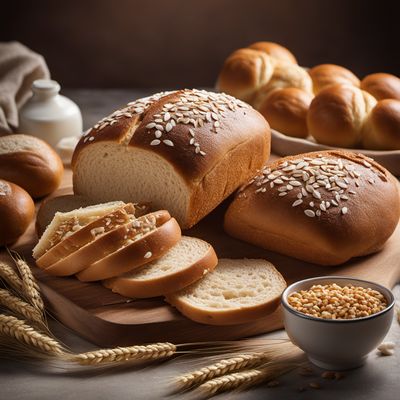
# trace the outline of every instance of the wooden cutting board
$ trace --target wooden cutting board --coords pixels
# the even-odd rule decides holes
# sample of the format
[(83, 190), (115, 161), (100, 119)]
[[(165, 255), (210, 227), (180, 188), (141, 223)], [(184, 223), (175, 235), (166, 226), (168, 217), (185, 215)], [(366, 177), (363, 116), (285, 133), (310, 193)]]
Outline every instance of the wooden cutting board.
[[(177, 344), (190, 342), (220, 340), (230, 340), (259, 334), (282, 328), (281, 309), (254, 322), (240, 325), (220, 327), (195, 323), (184, 317), (160, 298), (144, 300), (132, 300), (113, 293), (98, 283), (83, 283), (74, 278), (58, 278), (49, 276), (33, 266), (34, 272), (38, 279), (50, 310), (57, 319), (83, 337), (100, 346), (127, 345), (160, 341), (170, 341)], [(370, 256), (357, 259), (338, 267), (323, 267), (310, 264), (261, 249), (232, 238), (225, 234), (222, 228), (223, 216), (230, 198), (196, 226), (183, 233), (205, 239), (213, 245), (219, 257), (240, 258), (266, 258), (274, 264), (289, 283), (308, 277), (327, 275), (345, 275), (370, 280), (391, 288), (400, 280), (400, 224), (381, 252)], [(32, 226), (14, 248), (23, 254), (32, 267), (31, 249), (37, 240)], [(67, 170), (61, 187), (56, 194), (65, 194), (71, 192), (71, 172)]]

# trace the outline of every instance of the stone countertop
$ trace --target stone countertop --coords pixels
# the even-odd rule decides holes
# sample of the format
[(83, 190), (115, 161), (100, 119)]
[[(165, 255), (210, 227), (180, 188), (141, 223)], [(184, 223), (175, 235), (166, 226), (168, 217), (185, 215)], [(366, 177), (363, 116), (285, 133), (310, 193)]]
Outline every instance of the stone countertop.
[[(142, 369), (128, 368), (110, 372), (100, 370), (94, 371), (63, 370), (50, 365), (44, 368), (34, 363), (0, 360), (0, 398), (14, 400), (36, 399), (47, 400), (60, 399), (64, 400), (87, 399), (106, 400), (114, 398), (119, 399), (138, 399), (148, 400), (166, 397), (169, 393), (169, 382), (172, 377), (192, 369), (190, 365), (182, 363), (179, 359)], [(239, 393), (229, 393), (218, 396), (218, 399), (242, 399), (246, 400), (265, 399), (317, 399), (332, 400), (352, 398), (354, 400), (390, 400), (398, 398), (400, 391), (400, 325), (395, 319), (386, 340), (394, 341), (398, 346), (393, 356), (383, 357), (374, 352), (370, 354), (367, 364), (361, 368), (346, 372), (344, 379), (337, 381), (324, 380), (319, 376), (321, 371), (315, 368), (316, 375), (308, 377), (299, 376), (295, 371), (279, 378), (280, 386), (273, 388), (261, 386)], [(129, 101), (152, 93), (155, 91), (119, 90), (71, 90), (62, 91), (80, 106), (83, 116), (85, 129), (90, 127), (101, 118)], [(94, 347), (57, 322), (51, 320), (51, 328), (55, 335), (75, 351), (86, 351)], [(309, 382), (318, 382), (322, 387), (318, 390), (309, 388), (303, 392), (298, 391), (299, 386), (307, 386)], [(264, 338), (286, 337), (286, 333), (283, 330), (261, 336)], [(396, 298), (400, 300), (400, 284), (394, 290)], [(171, 396), (186, 399), (188, 395)]]

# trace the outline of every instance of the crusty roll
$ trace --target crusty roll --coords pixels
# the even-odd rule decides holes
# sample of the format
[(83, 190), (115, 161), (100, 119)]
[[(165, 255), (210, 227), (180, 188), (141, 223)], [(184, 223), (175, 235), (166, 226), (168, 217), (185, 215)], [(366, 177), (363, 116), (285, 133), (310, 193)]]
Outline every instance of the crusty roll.
[(226, 59), (218, 78), (216, 86), (218, 91), (227, 93), (244, 101), (251, 103), (258, 89), (271, 79), (273, 73), (275, 62), (273, 58), (261, 51), (245, 48), (235, 51)]
[(344, 84), (359, 87), (360, 85), (360, 80), (349, 70), (341, 66), (336, 65), (332, 64), (322, 64), (311, 68), (308, 72), (312, 80), (313, 84), (314, 93), (317, 94), (322, 90), (332, 85), (339, 84)]
[(41, 197), (47, 195), (55, 190), (60, 185), (63, 174), (63, 165), (61, 160), (57, 153), (45, 142), (35, 137), (21, 134), (17, 134), (0, 137), (0, 178), (8, 180), (17, 184), (23, 188), (33, 197)]
[(353, 257), (362, 256), (373, 253), (381, 249), (398, 224), (400, 212), (400, 201), (397, 181), (387, 170), (369, 158), (362, 155), (344, 151), (321, 151), (282, 158), (267, 166), (240, 191), (228, 209), (225, 216), (225, 229), (228, 234), (245, 241), (279, 253), (313, 263), (324, 265), (337, 265), (345, 262)]
[(126, 201), (150, 202), (154, 209), (166, 209), (177, 219), (182, 228), (189, 228), (198, 222), (255, 173), (270, 156), (270, 128), (262, 115), (246, 104), (230, 96), (192, 89), (179, 91), (168, 94), (159, 94), (133, 102), (100, 122), (81, 139), (76, 148), (72, 162), (74, 192), (99, 202), (115, 199)]
[(376, 106), (371, 111), (365, 123), (363, 134), (363, 147), (368, 149), (381, 150), (400, 150), (400, 100), (386, 99), (378, 102)]
[(372, 95), (378, 100), (387, 99), (395, 99), (400, 100), (400, 79), (396, 76), (390, 74), (384, 73), (375, 73), (366, 76), (361, 82), (361, 89), (362, 89), (368, 92)]
[(259, 109), (261, 105), (264, 101), (274, 90), (286, 88), (297, 88), (308, 93), (312, 94), (312, 81), (305, 69), (297, 65), (276, 60), (271, 78), (260, 87), (254, 97), (251, 103), (255, 109)]
[(283, 89), (275, 90), (260, 104), (258, 110), (267, 120), (272, 128), (289, 136), (304, 138), (308, 136), (307, 121), (307, 113), (311, 102), (313, 98), (312, 94), (296, 88), (285, 88)]
[(337, 84), (326, 88), (317, 94), (311, 103), (307, 117), (307, 124), (309, 133), (314, 137), (316, 141), (323, 144), (337, 147), (352, 148), (360, 147), (362, 138), (362, 132), (366, 118), (372, 109), (377, 104), (375, 98), (368, 93), (354, 86)]
[(17, 185), (2, 179), (0, 181), (0, 246), (10, 244), (16, 241), (26, 230), (34, 217), (35, 209), (34, 203), (30, 195), (23, 189)]
[(295, 57), (288, 49), (283, 46), (273, 42), (262, 41), (256, 42), (247, 47), (256, 50), (261, 51), (279, 60), (289, 62), (294, 64), (298, 63)]

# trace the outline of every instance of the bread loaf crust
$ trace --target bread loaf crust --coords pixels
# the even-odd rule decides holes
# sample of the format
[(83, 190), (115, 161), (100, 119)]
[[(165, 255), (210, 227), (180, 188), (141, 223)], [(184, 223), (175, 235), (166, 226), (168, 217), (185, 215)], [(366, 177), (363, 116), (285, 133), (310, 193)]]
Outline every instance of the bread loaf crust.
[(35, 208), (33, 200), (27, 192), (16, 184), (0, 179), (0, 246), (10, 244), (14, 242), (26, 231), (34, 216)]
[(45, 142), (35, 137), (29, 136), (30, 142), (37, 142), (35, 147), (29, 147), (23, 142), (28, 136), (19, 134), (0, 138), (0, 148), (3, 142), (13, 140), (17, 145), (13, 151), (7, 152), (0, 152), (0, 177), (15, 183), (25, 189), (31, 196), (36, 198), (47, 195), (55, 190), (60, 185), (64, 170), (62, 162), (57, 153)]
[[(76, 194), (85, 194), (85, 185), (80, 183), (77, 172), (80, 168), (80, 161), (85, 152), (90, 151), (91, 146), (98, 146), (102, 143), (112, 143), (127, 147), (127, 152), (131, 149), (140, 149), (158, 156), (169, 163), (180, 178), (184, 181), (190, 195), (189, 205), (184, 220), (178, 220), (182, 227), (187, 229), (213, 209), (258, 170), (268, 158), (270, 153), (270, 132), (268, 124), (260, 114), (249, 106), (229, 96), (199, 91), (185, 90), (168, 94), (152, 102), (147, 108), (142, 107), (140, 116), (136, 115), (137, 104), (126, 108), (126, 117), (119, 118), (113, 123), (102, 128), (96, 128), (80, 141), (75, 151), (72, 164), (74, 175), (74, 190)], [(149, 128), (165, 105), (174, 103), (183, 97), (193, 95), (210, 97), (209, 104), (213, 104), (221, 98), (226, 104), (223, 111), (215, 110), (215, 118), (210, 116), (210, 120), (194, 127), (189, 123), (177, 123), (168, 133), (164, 129), (160, 138), (155, 137), (155, 127)], [(152, 201), (152, 199), (128, 199), (132, 201)], [(199, 143), (198, 151), (194, 143)], [(157, 207), (164, 207), (161, 203)]]
[(261, 51), (277, 59), (295, 64), (298, 64), (296, 57), (285, 47), (273, 42), (262, 41), (256, 42), (247, 47), (256, 50)]
[[(353, 257), (366, 255), (378, 251), (392, 234), (399, 220), (400, 210), (398, 186), (396, 179), (383, 167), (363, 155), (342, 151), (323, 151), (288, 157), (278, 160), (265, 168), (266, 175), (262, 174), (240, 192), (227, 210), (224, 224), (226, 232), (235, 237), (267, 249), (306, 261), (322, 265), (335, 265), (343, 263)], [(347, 200), (340, 198), (337, 207), (331, 202), (338, 200), (333, 192), (321, 187), (317, 189), (322, 200), (318, 199), (314, 194), (307, 192), (307, 196), (299, 198), (301, 186), (294, 186), (283, 195), (282, 184), (275, 183), (272, 189), (270, 185), (275, 179), (269, 180), (268, 176), (281, 167), (287, 161), (289, 169), (292, 161), (297, 165), (306, 158), (313, 160), (320, 156), (339, 162), (344, 166), (350, 161), (350, 166), (360, 177), (356, 179), (347, 176), (348, 184), (344, 181), (340, 184), (347, 189), (338, 196), (346, 196)], [(330, 201), (330, 206), (325, 212), (320, 208), (316, 216), (321, 200)], [(306, 216), (306, 210), (312, 211), (311, 217)], [(314, 207), (309, 206), (309, 202), (315, 202)], [(297, 200), (301, 200), (300, 204), (295, 204)]]

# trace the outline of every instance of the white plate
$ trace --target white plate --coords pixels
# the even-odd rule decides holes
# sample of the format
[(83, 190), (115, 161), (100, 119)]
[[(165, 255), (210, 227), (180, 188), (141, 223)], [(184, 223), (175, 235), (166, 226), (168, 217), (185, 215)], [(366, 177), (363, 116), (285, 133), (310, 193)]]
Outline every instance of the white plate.
[[(312, 140), (290, 137), (272, 129), (272, 139), (271, 137), (272, 152), (280, 156), (294, 155), (308, 152), (324, 150), (332, 150), (337, 148), (320, 144), (319, 144)], [(342, 149), (345, 150), (361, 153), (372, 158), (390, 171), (394, 176), (400, 176), (400, 150), (388, 151), (379, 151), (360, 149)]]

